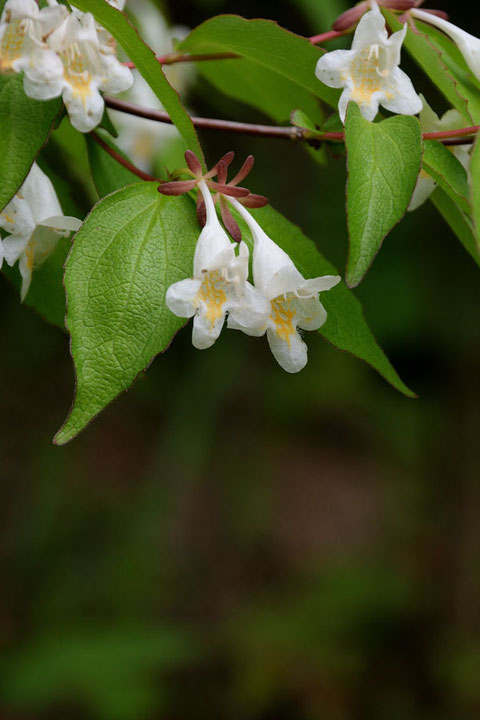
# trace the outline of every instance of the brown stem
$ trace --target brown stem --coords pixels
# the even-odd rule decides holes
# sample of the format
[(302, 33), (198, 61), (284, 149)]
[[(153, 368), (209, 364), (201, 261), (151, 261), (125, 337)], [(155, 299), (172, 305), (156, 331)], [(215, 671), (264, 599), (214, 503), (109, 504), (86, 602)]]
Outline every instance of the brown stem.
[[(195, 127), (200, 128), (225, 131), (235, 133), (260, 136), (302, 140), (304, 134), (302, 128), (251, 124), (232, 121), (197, 117), (192, 117), (191, 119)], [(110, 108), (140, 117), (169, 124), (174, 124), (167, 112), (142, 107), (126, 101), (108, 96), (104, 96), (105, 104)]]
[(91, 132), (90, 135), (94, 141), (121, 165), (141, 179), (147, 181), (153, 181), (162, 182), (159, 178), (154, 177), (142, 171), (125, 158), (113, 148), (109, 145), (95, 132)]
[[(344, 132), (323, 132), (313, 133), (309, 130), (293, 126), (287, 127), (255, 124), (208, 118), (191, 117), (194, 127), (264, 137), (286, 139), (300, 141), (319, 141), (344, 142)], [(174, 124), (167, 112), (143, 107), (114, 97), (104, 96), (105, 104), (110, 108), (136, 116), (169, 124)], [(456, 140), (465, 136), (465, 144), (471, 141), (467, 136), (475, 135), (480, 129), (480, 125), (477, 125), (456, 130), (424, 133), (423, 140), (438, 140), (448, 144), (464, 144)]]

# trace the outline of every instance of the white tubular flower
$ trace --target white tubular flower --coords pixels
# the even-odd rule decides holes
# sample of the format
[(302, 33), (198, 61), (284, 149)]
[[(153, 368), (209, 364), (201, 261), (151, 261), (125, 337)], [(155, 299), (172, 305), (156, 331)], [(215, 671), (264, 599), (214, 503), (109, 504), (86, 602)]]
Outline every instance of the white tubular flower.
[(227, 311), (230, 319), (234, 319), (241, 324), (251, 323), (255, 327), (264, 327), (269, 310), (269, 305), (262, 294), (247, 281), (249, 251), (244, 242), (240, 243), (238, 257), (232, 244), (218, 219), (211, 194), (203, 179), (197, 185), (205, 200), (207, 220), (198, 240), (194, 256), (193, 278), (186, 279), (173, 284), (168, 289), (166, 296), (166, 305), (178, 317), (194, 317), (193, 325), (192, 342), (197, 349), (205, 349), (212, 346), (222, 331)]
[[(459, 112), (454, 109), (449, 110), (440, 118), (429, 105), (422, 94), (423, 108), (419, 116), (423, 133), (438, 132), (459, 129), (464, 126), (463, 120)], [(436, 187), (436, 183), (433, 179), (423, 168), (420, 172), (417, 182), (408, 210), (413, 211), (422, 205), (430, 196)], [(448, 148), (455, 156), (463, 166), (468, 174), (469, 170), (471, 157), (470, 153), (472, 146), (467, 144), (466, 145), (454, 146)]]
[(0, 73), (25, 72), (26, 78), (30, 78), (41, 82), (60, 77), (63, 71), (61, 60), (53, 50), (49, 48), (44, 39), (64, 20), (68, 13), (67, 7), (55, 5), (40, 10), (35, 0), (7, 0), (0, 21)]
[(339, 114), (344, 123), (348, 102), (353, 101), (357, 103), (363, 116), (369, 121), (373, 121), (381, 104), (387, 110), (399, 114), (414, 115), (420, 112), (422, 103), (409, 78), (399, 67), (401, 47), (407, 31), (407, 26), (388, 37), (384, 18), (375, 2), (370, 11), (363, 16), (358, 24), (350, 50), (338, 50), (327, 53), (318, 61), (315, 72), (319, 80), (331, 88), (344, 88), (339, 103)]
[(442, 31), (452, 39), (458, 47), (464, 58), (466, 63), (476, 78), (480, 80), (480, 39), (468, 33), (446, 20), (431, 13), (426, 12), (419, 9), (412, 9), (411, 14), (420, 20), (436, 27)]
[(254, 238), (253, 267), (254, 286), (259, 289), (269, 302), (269, 312), (267, 321), (259, 333), (255, 325), (239, 322), (233, 317), (228, 318), (228, 328), (241, 330), (247, 334), (257, 336), (266, 332), (270, 348), (277, 361), (284, 370), (290, 373), (296, 373), (305, 367), (308, 359), (307, 355), (308, 349), (296, 328), (313, 331), (318, 329), (326, 322), (327, 314), (318, 297), (319, 292), (329, 290), (340, 282), (341, 277), (328, 275), (311, 279), (305, 279), (286, 252), (270, 239), (246, 209), (234, 197), (229, 200), (246, 222)]
[(101, 122), (104, 109), (104, 102), (100, 91), (116, 93), (126, 90), (133, 84), (133, 76), (130, 70), (119, 62), (112, 47), (102, 44), (93, 16), (89, 13), (81, 13), (74, 10), (48, 38), (48, 44), (58, 55), (62, 64), (62, 73), (60, 77), (51, 79), (48, 83), (25, 77), (25, 89), (28, 95), (37, 99), (48, 99), (61, 95), (65, 104), (73, 126), (81, 132), (88, 132)]
[(79, 229), (81, 221), (75, 217), (64, 216), (52, 183), (39, 167), (34, 164), (22, 187), (0, 214), (0, 226), (10, 234), (1, 241), (0, 268), (3, 258), (12, 267), (18, 260), (22, 281), (21, 296), (22, 302), (29, 289), (33, 269), (41, 265), (53, 250), (59, 238)]

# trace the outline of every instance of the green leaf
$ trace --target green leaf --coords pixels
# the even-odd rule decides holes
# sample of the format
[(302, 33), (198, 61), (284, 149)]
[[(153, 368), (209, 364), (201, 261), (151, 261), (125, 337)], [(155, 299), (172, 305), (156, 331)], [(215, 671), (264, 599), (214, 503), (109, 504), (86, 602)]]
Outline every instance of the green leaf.
[[(376, 341), (364, 317), (361, 304), (342, 281), (331, 290), (321, 295), (321, 300), (328, 313), (327, 321), (318, 332), (333, 345), (340, 350), (347, 351), (368, 364), (387, 380), (393, 387), (409, 397), (415, 397), (414, 393), (405, 385)], [(260, 225), (271, 238), (288, 253), (301, 273), (306, 277), (315, 277), (327, 274), (338, 274), (336, 268), (322, 256), (315, 244), (303, 234), (300, 229), (272, 208), (268, 206), (262, 209), (250, 211)], [(240, 221), (245, 238), (251, 247), (251, 237), (244, 223)]]
[(469, 199), (469, 188), (467, 174), (465, 169), (459, 161), (447, 147), (438, 141), (425, 141), (424, 145), (423, 166), (428, 173), (443, 189), (462, 209), (465, 213), (470, 213), (471, 209)]
[(55, 438), (56, 444), (64, 444), (73, 438), (108, 404), (120, 393), (131, 385), (138, 374), (148, 366), (156, 355), (166, 350), (174, 335), (185, 322), (171, 313), (165, 305), (165, 291), (174, 282), (191, 276), (193, 253), (199, 233), (194, 204), (188, 197), (168, 197), (158, 194), (156, 183), (140, 183), (122, 189), (100, 201), (95, 207), (75, 237), (74, 244), (66, 265), (65, 284), (68, 299), (67, 326), (71, 335), (71, 350), (75, 365), (77, 384), (75, 400), (69, 417)]
[(357, 286), (368, 270), (386, 235), (404, 216), (413, 193), (421, 165), (422, 153), (422, 143), (420, 123), (416, 118), (409, 116), (396, 116), (378, 123), (372, 123), (363, 118), (356, 103), (349, 103), (345, 126), (345, 141), (347, 152), (348, 180), (347, 185), (347, 209), (350, 247), (346, 278), (347, 284), (351, 287)]
[[(441, 50), (434, 45), (426, 34), (416, 33), (409, 28), (404, 43), (406, 48), (413, 58), (430, 78), (434, 84), (444, 95), (448, 99), (452, 106), (458, 110), (467, 123), (471, 124), (477, 114), (476, 107), (477, 102), (471, 95), (469, 88), (469, 82), (465, 83), (461, 76), (456, 74), (452, 67), (447, 68)], [(394, 14), (383, 8), (382, 10), (392, 31), (398, 31), (403, 27)]]
[(198, 155), (199, 159), (203, 160), (203, 153), (191, 119), (185, 110), (177, 93), (168, 82), (152, 50), (145, 44), (127, 18), (125, 14), (115, 9), (106, 2), (100, 2), (96, 0), (76, 0), (75, 5), (78, 9), (92, 13), (100, 24), (115, 38), (120, 45), (162, 103), (176, 127), (187, 143), (189, 148)]
[(339, 92), (324, 85), (315, 77), (315, 66), (322, 54), (321, 50), (311, 44), (308, 40), (282, 28), (271, 20), (249, 20), (233, 15), (223, 15), (208, 20), (192, 31), (180, 46), (183, 52), (202, 54), (229, 52), (237, 53), (241, 58), (198, 63), (199, 70), (209, 81), (226, 94), (258, 108), (278, 121), (288, 121), (292, 109), (300, 108), (316, 121), (321, 122), (323, 115), (319, 109), (318, 97), (333, 107), (337, 107)]
[(472, 182), (471, 189), (471, 197), (473, 221), (476, 233), (477, 247), (480, 247), (480, 145), (477, 137), (472, 153), (470, 168)]
[(477, 243), (470, 220), (442, 189), (438, 186), (430, 197), (431, 200), (435, 206), (464, 247), (478, 265), (480, 266), (480, 255)]
[[(93, 180), (98, 193), (101, 198), (121, 188), (131, 184), (142, 182), (137, 176), (124, 167), (107, 153), (90, 135), (86, 135), (85, 138), (87, 146), (87, 151)], [(123, 155), (110, 139), (102, 135), (102, 140), (118, 152)]]
[(0, 210), (5, 207), (24, 181), (36, 157), (46, 142), (54, 124), (62, 109), (62, 102), (58, 99), (45, 102), (34, 100), (26, 96), (23, 89), (23, 78), (19, 75), (0, 76)]

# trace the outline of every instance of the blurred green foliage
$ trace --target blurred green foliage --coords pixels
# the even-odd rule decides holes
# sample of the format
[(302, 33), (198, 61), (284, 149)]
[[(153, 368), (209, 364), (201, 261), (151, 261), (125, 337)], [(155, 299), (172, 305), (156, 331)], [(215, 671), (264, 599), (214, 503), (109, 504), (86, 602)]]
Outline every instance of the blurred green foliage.
[[(227, 720), (476, 720), (480, 712), (480, 577), (478, 572), (480, 491), (478, 466), (480, 334), (477, 327), (480, 290), (477, 268), (430, 205), (407, 217), (387, 239), (373, 269), (356, 292), (377, 338), (420, 399), (407, 400), (359, 362), (330, 348), (320, 337), (309, 338), (310, 363), (299, 376), (288, 376), (276, 366), (265, 343), (227, 332), (209, 352), (193, 351), (187, 327), (135, 386), (72, 444), (60, 450), (49, 445), (71, 400), (73, 382), (66, 335), (18, 304), (16, 290), (4, 279), (1, 284), (0, 531), (0, 715), (3, 720)], [(239, 159), (252, 151), (257, 161), (250, 184), (317, 241), (327, 257), (344, 268), (346, 257), (344, 158), (328, 157), (328, 168), (318, 166), (293, 144), (202, 133), (209, 159), (235, 147)], [(168, 6), (172, 21), (193, 25), (218, 11), (272, 17), (304, 35), (324, 31), (322, 11), (330, 19), (344, 3), (180, 1)], [(94, 197), (65, 125), (41, 158), (60, 177), (69, 176), (71, 206), (86, 210)], [(256, 120), (259, 114), (217, 94), (200, 79), (188, 101), (198, 114)]]

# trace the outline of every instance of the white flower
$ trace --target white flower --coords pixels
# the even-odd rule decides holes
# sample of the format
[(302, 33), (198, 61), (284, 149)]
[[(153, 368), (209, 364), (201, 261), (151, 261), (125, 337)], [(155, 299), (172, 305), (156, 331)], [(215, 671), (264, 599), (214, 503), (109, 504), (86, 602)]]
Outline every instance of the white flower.
[(417, 9), (412, 9), (411, 14), (421, 20), (440, 29), (455, 42), (463, 56), (468, 66), (477, 79), (480, 79), (480, 39), (470, 34), (444, 19), (433, 14)]
[[(438, 132), (459, 129), (463, 127), (463, 120), (459, 112), (454, 109), (449, 110), (440, 118), (429, 105), (422, 94), (423, 108), (419, 116), (423, 133)], [(436, 182), (423, 168), (420, 172), (417, 182), (408, 210), (413, 211), (422, 205), (429, 197), (436, 187)], [(471, 159), (470, 152), (472, 146), (467, 144), (466, 145), (454, 146), (448, 148), (460, 162), (468, 173)]]
[(64, 20), (68, 13), (67, 8), (60, 5), (44, 8), (40, 10), (35, 0), (7, 0), (0, 21), (0, 73), (25, 72), (25, 77), (39, 82), (62, 76), (63, 67), (60, 59), (54, 51), (48, 47), (45, 38)]
[(315, 72), (319, 80), (330, 87), (344, 89), (339, 102), (339, 114), (344, 123), (348, 102), (353, 101), (357, 103), (363, 116), (370, 121), (374, 119), (381, 104), (386, 110), (399, 114), (417, 114), (422, 109), (422, 103), (409, 78), (399, 67), (401, 47), (407, 31), (407, 26), (388, 37), (384, 18), (375, 2), (370, 11), (365, 14), (358, 24), (350, 50), (338, 50), (327, 53), (318, 61)]
[(33, 269), (43, 263), (54, 248), (60, 236), (65, 236), (79, 228), (82, 223), (79, 219), (63, 215), (56, 193), (50, 180), (35, 163), (21, 188), (0, 214), (0, 226), (10, 234), (0, 241), (0, 268), (4, 258), (11, 267), (19, 259), (19, 269), (22, 277), (21, 300), (25, 298), (29, 288)]
[(280, 366), (289, 373), (296, 373), (306, 366), (308, 349), (297, 329), (316, 331), (326, 322), (327, 314), (318, 297), (319, 292), (329, 290), (340, 282), (340, 277), (328, 275), (311, 279), (305, 279), (286, 252), (270, 239), (246, 209), (235, 198), (228, 198), (247, 223), (254, 239), (253, 266), (253, 274), (254, 284), (269, 301), (268, 319), (262, 329), (252, 324), (241, 322), (230, 315), (227, 327), (241, 330), (247, 334), (257, 336), (266, 333), (270, 348)]
[(100, 91), (116, 93), (126, 90), (134, 83), (131, 71), (119, 62), (110, 43), (102, 42), (103, 35), (99, 32), (92, 15), (74, 10), (48, 38), (47, 43), (57, 54), (62, 64), (62, 74), (57, 77), (51, 77), (48, 83), (25, 77), (25, 90), (28, 95), (37, 99), (48, 99), (62, 95), (73, 126), (81, 132), (88, 132), (101, 122), (104, 109), (104, 102)]
[(204, 180), (200, 180), (198, 187), (205, 200), (207, 220), (197, 242), (194, 257), (193, 277), (175, 283), (169, 287), (166, 296), (166, 304), (173, 313), (180, 317), (194, 317), (193, 325), (192, 344), (199, 349), (205, 349), (213, 345), (222, 330), (227, 311), (230, 319), (234, 319), (241, 324), (251, 324), (256, 327), (264, 326), (269, 310), (269, 305), (263, 295), (248, 282), (248, 262), (249, 252), (245, 243), (241, 242), (238, 257), (235, 253), (235, 248), (218, 220), (211, 194)]

